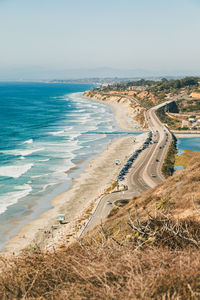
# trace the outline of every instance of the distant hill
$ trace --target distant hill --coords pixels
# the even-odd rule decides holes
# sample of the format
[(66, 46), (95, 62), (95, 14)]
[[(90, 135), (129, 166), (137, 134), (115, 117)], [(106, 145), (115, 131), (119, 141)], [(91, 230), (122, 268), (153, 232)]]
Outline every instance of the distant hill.
[(57, 79), (61, 80), (91, 78), (113, 78), (117, 77), (122, 78), (143, 78), (156, 77), (156, 78), (165, 76), (170, 78), (183, 77), (187, 75), (196, 76), (200, 75), (200, 72), (189, 71), (181, 70), (171, 71), (159, 70), (137, 69), (123, 69), (106, 67), (96, 68), (46, 68), (38, 66), (30, 66), (26, 67), (15, 67), (8, 69), (0, 69), (0, 80), (8, 81), (25, 80), (25, 81), (30, 80), (50, 80)]

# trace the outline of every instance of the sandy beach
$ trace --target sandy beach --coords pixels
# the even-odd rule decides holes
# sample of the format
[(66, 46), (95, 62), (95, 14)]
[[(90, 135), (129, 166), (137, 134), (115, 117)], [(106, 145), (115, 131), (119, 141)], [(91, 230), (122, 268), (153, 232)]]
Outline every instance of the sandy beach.
[[(34, 247), (38, 245), (43, 248), (48, 249), (55, 247), (64, 242), (70, 242), (76, 237), (78, 233), (85, 224), (90, 215), (97, 204), (100, 198), (112, 184), (115, 180), (122, 166), (127, 160), (134, 150), (140, 147), (146, 138), (146, 133), (136, 136), (136, 142), (133, 142), (133, 138), (131, 135), (122, 138), (116, 139), (97, 157), (90, 161), (82, 173), (74, 180), (70, 189), (56, 197), (52, 202), (52, 206), (53, 208), (44, 213), (37, 219), (31, 222), (23, 228), (16, 236), (12, 238), (6, 246), (7, 253), (13, 253), (17, 254), (22, 249), (29, 246)], [(127, 112), (124, 106), (112, 103), (110, 104), (114, 111), (115, 120), (120, 128), (133, 131), (136, 131), (136, 124)], [(61, 213), (65, 215), (65, 220), (64, 224), (60, 224), (57, 220), (58, 216)], [(121, 161), (121, 165), (115, 165), (115, 159), (119, 159)]]

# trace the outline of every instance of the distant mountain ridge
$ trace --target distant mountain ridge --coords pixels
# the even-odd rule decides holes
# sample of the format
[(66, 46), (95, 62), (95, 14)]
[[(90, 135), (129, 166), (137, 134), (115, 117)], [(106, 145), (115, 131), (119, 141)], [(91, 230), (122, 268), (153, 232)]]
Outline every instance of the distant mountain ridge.
[(117, 77), (122, 78), (144, 78), (152, 76), (162, 77), (171, 76), (186, 76), (190, 75), (192, 76), (196, 76), (200, 75), (200, 72), (195, 71), (183, 70), (159, 70), (137, 69), (123, 69), (107, 67), (93, 68), (71, 68), (65, 69), (51, 68), (47, 68), (36, 66), (32, 66), (28, 67), (18, 67), (6, 69), (0, 69), (0, 80), (5, 81), (19, 81), (38, 80), (60, 80), (79, 79), (86, 78), (84, 79), (93, 78), (113, 78)]

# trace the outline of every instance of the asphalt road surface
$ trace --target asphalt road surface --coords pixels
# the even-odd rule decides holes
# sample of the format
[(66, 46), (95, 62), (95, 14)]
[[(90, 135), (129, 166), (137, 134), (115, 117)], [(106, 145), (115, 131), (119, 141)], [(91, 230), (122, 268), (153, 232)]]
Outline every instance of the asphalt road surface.
[(89, 219), (85, 227), (79, 236), (81, 236), (91, 229), (105, 220), (110, 212), (115, 206), (115, 201), (124, 199), (128, 200), (132, 199), (134, 195), (138, 195), (147, 190), (156, 186), (161, 183), (165, 180), (162, 174), (161, 169), (170, 144), (172, 139), (171, 133), (169, 131), (160, 121), (157, 117), (155, 112), (159, 108), (173, 101), (172, 99), (171, 101), (167, 101), (150, 109), (146, 113), (146, 118), (148, 122), (150, 131), (152, 131), (152, 141), (147, 148), (140, 153), (127, 174), (128, 187), (128, 191), (119, 192), (115, 192), (108, 194), (104, 195), (100, 200), (95, 210)]

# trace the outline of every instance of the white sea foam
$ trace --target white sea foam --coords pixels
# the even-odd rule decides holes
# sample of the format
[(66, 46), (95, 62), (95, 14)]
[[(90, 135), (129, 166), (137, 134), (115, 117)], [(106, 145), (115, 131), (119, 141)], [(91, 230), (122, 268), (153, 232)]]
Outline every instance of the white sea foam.
[(66, 95), (67, 99), (66, 97), (65, 100), (69, 100), (68, 99), (69, 96), (69, 98), (74, 100), (75, 99), (79, 99), (77, 98), (84, 100), (86, 100), (81, 98), (83, 94), (82, 92), (76, 92), (78, 93), (73, 93)]
[[(50, 155), (54, 158), (61, 159), (71, 159), (75, 158), (75, 156), (71, 151), (65, 152), (61, 152), (56, 151)], [(78, 147), (81, 148), (83, 147)]]
[(12, 166), (8, 166), (0, 167), (0, 176), (10, 177), (14, 178), (18, 178), (22, 175), (26, 173), (29, 169), (31, 169), (34, 164), (30, 163), (25, 165)]
[(0, 214), (4, 213), (7, 209), (10, 206), (18, 202), (18, 200), (23, 198), (30, 194), (30, 193), (32, 190), (31, 186), (27, 184), (26, 184), (22, 186), (16, 186), (16, 189), (19, 191), (13, 192), (12, 192), (5, 194), (1, 196), (0, 197)]
[(65, 131), (68, 131), (73, 129), (73, 126), (67, 126), (65, 129)]
[(78, 121), (84, 119), (84, 120), (87, 119), (88, 120), (91, 116), (91, 114), (89, 113), (79, 114), (81, 113), (76, 113), (76, 110), (75, 112), (66, 114), (66, 117), (76, 117), (76, 121)]
[(69, 154), (75, 150), (77, 150), (81, 148), (80, 144), (79, 146), (79, 142), (76, 138), (75, 140), (73, 135), (72, 138), (71, 137), (70, 141), (68, 140), (67, 139), (65, 143), (48, 143), (48, 146), (46, 146), (46, 149), (49, 153), (49, 155), (56, 154), (58, 154), (59, 156), (60, 153)]
[(65, 131), (63, 129), (62, 131), (52, 132), (48, 132), (48, 134), (53, 135), (59, 135), (64, 133)]
[(22, 143), (25, 144), (32, 144), (33, 143), (33, 139), (30, 139), (24, 142)]
[(32, 188), (29, 184), (25, 184), (20, 186), (17, 186), (13, 187), (17, 190), (24, 190), (25, 192), (25, 190), (30, 192), (31, 190), (32, 192)]
[(36, 152), (39, 152), (44, 150), (44, 148), (40, 148), (38, 149), (26, 150), (18, 151), (19, 154), (23, 156), (27, 156), (32, 154)]
[(31, 176), (32, 179), (44, 177), (49, 176), (49, 174), (39, 174), (41, 175), (37, 175)]
[(53, 96), (50, 98), (55, 99), (60, 99), (58, 100), (63, 99), (64, 99), (64, 96)]
[(39, 162), (46, 162), (50, 160), (49, 157), (48, 159), (43, 159), (37, 161)]
[(44, 192), (45, 191), (49, 188), (57, 184), (58, 183), (49, 183), (45, 185), (44, 185), (41, 191), (39, 192)]
[(81, 112), (85, 112), (85, 109), (81, 109), (74, 111), (80, 113)]
[(11, 150), (1, 151), (0, 152), (1, 153), (9, 155), (22, 156), (27, 156), (32, 154), (36, 152), (43, 151), (44, 149), (45, 148), (40, 148), (38, 149), (32, 149), (28, 150), (30, 149), (25, 150), (19, 149), (15, 150)]
[(77, 133), (72, 132), (70, 133), (71, 132), (67, 133), (67, 136), (65, 136), (70, 138), (70, 140), (74, 140), (81, 135), (81, 132)]

